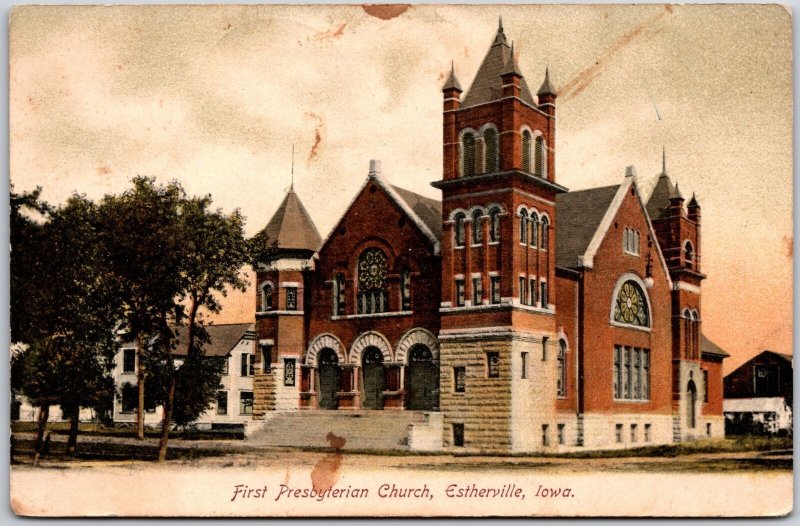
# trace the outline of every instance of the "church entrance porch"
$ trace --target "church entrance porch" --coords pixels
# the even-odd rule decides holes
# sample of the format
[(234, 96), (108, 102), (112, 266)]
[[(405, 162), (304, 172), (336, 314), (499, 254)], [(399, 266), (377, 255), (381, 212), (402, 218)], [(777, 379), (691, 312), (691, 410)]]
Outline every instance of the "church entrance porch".
[(406, 409), (428, 411), (438, 409), (439, 381), (439, 372), (438, 367), (434, 362), (431, 350), (423, 345), (416, 345), (410, 350), (407, 374), (407, 382)]
[(338, 409), (338, 400), (337, 393), (339, 392), (340, 384), (341, 369), (338, 363), (338, 358), (335, 352), (330, 349), (324, 349), (320, 352), (318, 369), (319, 381), (319, 409)]
[(368, 347), (363, 353), (363, 400), (362, 405), (364, 409), (383, 409), (384, 404), (383, 399), (383, 394), (385, 382), (385, 376), (383, 362), (383, 356), (380, 350), (374, 347)]

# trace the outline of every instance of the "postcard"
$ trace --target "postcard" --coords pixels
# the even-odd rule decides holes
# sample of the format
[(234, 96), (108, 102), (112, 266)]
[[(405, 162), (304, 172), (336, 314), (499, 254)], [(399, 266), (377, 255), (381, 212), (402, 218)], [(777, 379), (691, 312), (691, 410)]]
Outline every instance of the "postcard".
[(746, 517), (786, 515), (793, 510), (792, 356), (792, 34), (789, 8), (777, 5), (382, 5), (225, 5), (17, 6), (10, 11), (11, 508), (18, 515), (40, 517)]

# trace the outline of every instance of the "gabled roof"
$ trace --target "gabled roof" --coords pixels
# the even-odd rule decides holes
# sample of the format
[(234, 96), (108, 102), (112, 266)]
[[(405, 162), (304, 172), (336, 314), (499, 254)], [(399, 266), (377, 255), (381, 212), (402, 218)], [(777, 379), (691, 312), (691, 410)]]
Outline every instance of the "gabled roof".
[[(204, 344), (204, 356), (213, 357), (222, 357), (227, 356), (236, 345), (250, 332), (255, 330), (254, 324), (250, 323), (238, 323), (235, 324), (208, 325), (205, 328), (209, 336), (209, 341)], [(177, 345), (172, 354), (179, 356), (186, 356), (186, 347), (187, 327), (181, 327), (177, 329), (178, 335), (178, 340)]]
[(647, 203), (647, 210), (648, 214), (651, 219), (658, 219), (670, 208), (670, 197), (675, 194), (675, 189), (669, 177), (666, 173), (662, 173), (659, 177), (656, 185), (651, 193)]
[[(501, 24), (498, 28), (498, 32), (481, 65), (469, 89), (466, 93), (461, 104), (461, 108), (478, 105), (500, 99), (502, 94), (502, 80), (501, 76), (511, 56), (511, 48), (508, 43)], [(521, 92), (520, 97), (523, 101), (533, 106), (534, 99), (524, 77), (520, 81)]]
[(701, 334), (701, 341), (700, 345), (702, 354), (706, 354), (716, 356), (725, 357), (729, 357), (730, 355), (716, 344), (709, 339), (703, 334)]
[(437, 240), (441, 240), (442, 236), (442, 205), (441, 201), (423, 196), (414, 192), (392, 185), (392, 187), (408, 206), (430, 230)]
[(556, 249), (556, 267), (575, 268), (579, 266), (578, 258), (585, 254), (606, 213), (619, 189), (620, 185), (603, 187), (564, 193), (556, 195)]
[(321, 245), (321, 237), (310, 216), (291, 186), (283, 201), (262, 232), (266, 234), (270, 243), (277, 241), (279, 249), (317, 251)]

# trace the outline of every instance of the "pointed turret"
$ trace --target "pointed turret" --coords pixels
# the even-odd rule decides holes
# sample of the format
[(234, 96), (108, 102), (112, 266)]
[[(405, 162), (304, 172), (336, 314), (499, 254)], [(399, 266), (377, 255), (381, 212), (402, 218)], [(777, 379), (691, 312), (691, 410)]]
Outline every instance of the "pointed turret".
[(689, 219), (699, 224), (701, 213), (699, 204), (694, 193), (693, 193), (691, 198), (687, 206)]
[(445, 94), (449, 91), (456, 91), (459, 93), (464, 92), (455, 74), (454, 69), (454, 63), (455, 62), (451, 61), (451, 71), (449, 75), (445, 84), (442, 89)]
[(667, 214), (670, 207), (670, 199), (675, 193), (675, 189), (666, 171), (666, 163), (665, 150), (662, 146), (662, 171), (656, 184), (647, 202), (647, 212), (651, 219), (656, 219)]
[(284, 199), (262, 232), (262, 235), (266, 235), (269, 243), (277, 241), (278, 245), (278, 257), (282, 257), (288, 253), (295, 252), (309, 257), (321, 247), (321, 237), (309, 214), (291, 186)]
[[(473, 82), (462, 101), (462, 108), (474, 106), (497, 100), (504, 96), (503, 86), (504, 84), (503, 77), (512, 54), (511, 48), (505, 35), (501, 20), (494, 40), (480, 66)], [(517, 96), (529, 105), (534, 106), (534, 100), (530, 90), (518, 66), (514, 64), (519, 80), (519, 92)]]
[(523, 76), (519, 69), (518, 61), (516, 55), (514, 47), (514, 43), (512, 42), (510, 53), (505, 65), (503, 71), (500, 76), (504, 77), (510, 75), (522, 78)]
[(545, 77), (543, 82), (537, 93), (538, 96), (551, 95), (555, 96), (555, 92), (551, 84), (549, 77), (549, 69), (550, 68), (546, 67)]

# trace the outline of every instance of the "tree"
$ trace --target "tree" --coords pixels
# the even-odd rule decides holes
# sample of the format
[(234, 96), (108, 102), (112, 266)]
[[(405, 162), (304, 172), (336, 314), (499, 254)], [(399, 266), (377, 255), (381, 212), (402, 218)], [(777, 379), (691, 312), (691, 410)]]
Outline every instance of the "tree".
[(178, 270), (182, 256), (179, 212), (186, 194), (178, 183), (173, 182), (165, 186), (157, 186), (153, 178), (137, 177), (133, 179), (133, 188), (118, 196), (108, 195), (100, 202), (99, 225), (103, 245), (108, 257), (111, 270), (123, 289), (122, 302), (126, 330), (135, 338), (137, 359), (138, 410), (137, 415), (137, 437), (144, 439), (144, 417), (145, 383), (147, 374), (145, 355), (149, 340), (156, 336), (168, 343), (173, 338), (168, 329), (169, 319), (181, 315), (175, 301), (182, 294), (184, 278)]
[(119, 318), (119, 287), (108, 273), (104, 256), (95, 227), (96, 207), (84, 197), (74, 195), (62, 207), (55, 209), (41, 205), (37, 210), (47, 212), (46, 221), (27, 223), (22, 215), (24, 206), (36, 206), (38, 192), (25, 197), (12, 194), (12, 202), (20, 205), (12, 210), (12, 228), (18, 228), (12, 237), (12, 280), (15, 284), (12, 314), (15, 339), (28, 347), (14, 356), (12, 363), (12, 387), (20, 390), (40, 409), (35, 461), (37, 461), (51, 406), (58, 403), (71, 420), (68, 448), (73, 453), (77, 442), (79, 410), (81, 406), (98, 406), (106, 398), (113, 395), (113, 381), (110, 375), (115, 344), (113, 329)]
[[(209, 211), (211, 196), (183, 200), (180, 218), (180, 234), (183, 241), (179, 266), (176, 270), (184, 279), (182, 301), (188, 305), (186, 316), (185, 360), (179, 368), (174, 366), (172, 349), (164, 347), (163, 351), (168, 365), (169, 382), (164, 404), (161, 438), (159, 448), (159, 462), (166, 459), (170, 428), (174, 414), (183, 420), (196, 418), (212, 401), (219, 384), (220, 365), (215, 361), (204, 359), (202, 347), (208, 338), (201, 316), (201, 311), (215, 313), (222, 309), (217, 295), (225, 296), (228, 288), (245, 290), (246, 286), (241, 270), (252, 258), (251, 247), (243, 236), (243, 219), (238, 210), (227, 216), (220, 210)], [(181, 406), (183, 415), (174, 410)], [(177, 399), (184, 403), (176, 406)]]

